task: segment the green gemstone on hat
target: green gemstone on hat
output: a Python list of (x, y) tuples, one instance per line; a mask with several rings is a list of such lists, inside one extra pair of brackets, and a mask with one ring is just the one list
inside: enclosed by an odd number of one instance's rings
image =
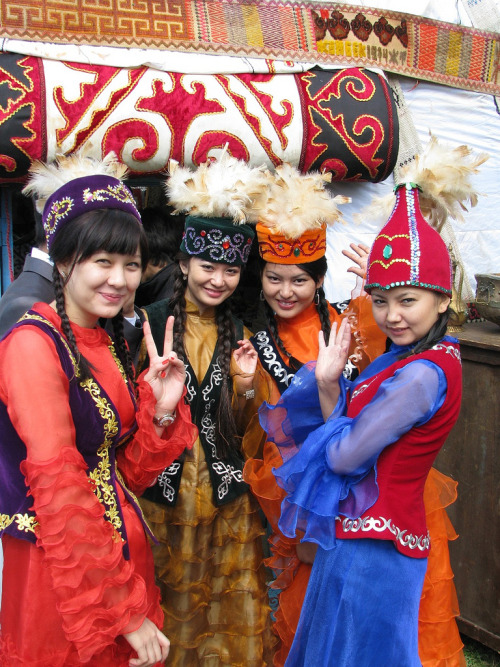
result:
[(383, 251), (383, 255), (384, 259), (389, 259), (392, 255), (392, 246), (388, 244), (384, 247)]
[(300, 249), (297, 247), (295, 247), (293, 252), (296, 258), (297, 257), (300, 255)]

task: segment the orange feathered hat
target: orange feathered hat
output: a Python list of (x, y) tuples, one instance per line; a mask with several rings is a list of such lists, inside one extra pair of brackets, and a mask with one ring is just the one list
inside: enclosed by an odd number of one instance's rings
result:
[(257, 222), (256, 229), (261, 259), (271, 263), (293, 265), (312, 262), (325, 255), (327, 246), (326, 239), (327, 225), (342, 220), (337, 204), (348, 203), (351, 199), (341, 196), (331, 196), (326, 187), (326, 183), (331, 182), (331, 173), (322, 174), (315, 172), (302, 174), (288, 163), (277, 167), (275, 173), (270, 173), (266, 195), (258, 199), (254, 206), (253, 214)]

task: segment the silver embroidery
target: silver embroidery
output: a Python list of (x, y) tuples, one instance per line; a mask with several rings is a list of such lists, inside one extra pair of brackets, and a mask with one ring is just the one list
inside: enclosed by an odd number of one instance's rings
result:
[(392, 534), (401, 545), (410, 549), (418, 549), (422, 551), (428, 550), (430, 545), (430, 538), (429, 534), (418, 536), (408, 533), (406, 529), (403, 530), (393, 524), (392, 520), (381, 517), (378, 518), (369, 516), (362, 518), (352, 519), (336, 516), (336, 521), (342, 522), (342, 532), (366, 532), (368, 531), (383, 532), (387, 530)]
[(171, 477), (177, 475), (181, 467), (181, 462), (174, 461), (171, 465), (162, 472), (158, 477), (158, 482), (160, 487), (162, 487), (162, 491), (163, 495), (169, 502), (173, 502), (175, 498), (175, 490), (171, 484)]
[(221, 482), (218, 487), (217, 492), (218, 498), (221, 499), (228, 493), (229, 485), (233, 480), (240, 483), (243, 482), (242, 471), (234, 468), (234, 467), (221, 461), (215, 461), (213, 464), (213, 469), (221, 478)]
[(283, 364), (280, 358), (275, 353), (271, 344), (271, 341), (266, 330), (255, 333), (254, 339), (259, 349), (262, 353), (267, 365), (273, 372), (276, 379), (289, 386), (290, 382), (294, 375), (294, 373), (289, 373), (287, 368)]
[(437, 351), (444, 350), (446, 354), (450, 354), (456, 358), (461, 363), (461, 355), (459, 350), (456, 346), (444, 343), (437, 343), (432, 349)]

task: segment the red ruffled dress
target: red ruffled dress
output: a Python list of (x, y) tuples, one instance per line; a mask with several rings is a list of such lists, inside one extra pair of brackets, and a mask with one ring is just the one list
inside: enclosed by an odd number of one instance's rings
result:
[[(36, 326), (24, 325), (0, 342), (0, 399), (6, 406), (12, 424), (25, 445), (27, 454), (21, 468), (32, 497), (37, 523), (35, 543), (4, 534), (2, 540), (4, 559), (1, 608), (0, 666), (69, 667), (80, 665), (125, 667), (136, 654), (122, 635), (138, 628), (147, 616), (161, 629), (163, 622), (151, 551), (141, 518), (118, 483), (116, 488), (126, 530), (130, 559), (124, 558), (122, 538), (112, 523), (104, 518), (104, 509), (91, 485), (85, 460), (76, 447), (74, 423), (69, 406), (69, 383), (53, 341)], [(181, 400), (177, 407), (177, 418), (159, 439), (152, 423), (155, 400), (148, 383), (139, 380), (139, 397), (137, 414), (128, 387), (109, 348), (110, 340), (103, 328), (88, 329), (72, 324), (79, 350), (95, 369), (94, 377), (110, 398), (125, 434), (137, 419), (138, 429), (130, 441), (116, 450), (117, 469), (127, 489), (138, 496), (196, 438), (196, 429), (191, 423), (189, 407)], [(38, 303), (33, 308), (60, 331), (60, 319), (49, 305)], [(103, 409), (97, 396), (95, 409)]]
[[(444, 509), (456, 499), (456, 483), (432, 468), (424, 490), (424, 501), (428, 528), (432, 542), (419, 613), (419, 653), (424, 667), (465, 667), (461, 641), (455, 619), (458, 614), (458, 605), (449, 558), (448, 540), (457, 538)], [(277, 526), (285, 493), (277, 484), (272, 469), (281, 465), (283, 461), (275, 444), (267, 440), (261, 456), (248, 460), (244, 469), (244, 478), (250, 486), (269, 522), (272, 530), (270, 542), (272, 556), (266, 562), (277, 577), (271, 586), (280, 591), (273, 629), (280, 640), (274, 659), (275, 667), (284, 665), (294, 638), (312, 566), (299, 560), (296, 553), (297, 540), (284, 536)], [(349, 309), (340, 315), (331, 308), (331, 322), (340, 322), (346, 315), (350, 320), (353, 337), (349, 357), (360, 371), (385, 351), (385, 339), (374, 322), (371, 312), (371, 301), (366, 295), (351, 301)], [(317, 358), (320, 323), (314, 304), (290, 321), (277, 319), (279, 335), (292, 356), (303, 363)], [(268, 403), (276, 404), (281, 394), (276, 388)]]

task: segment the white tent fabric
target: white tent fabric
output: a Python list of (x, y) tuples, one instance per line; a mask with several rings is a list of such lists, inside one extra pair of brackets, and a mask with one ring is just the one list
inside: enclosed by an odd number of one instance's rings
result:
[[(500, 113), (493, 96), (453, 89), (440, 85), (398, 77), (421, 143), (426, 146), (430, 131), (441, 141), (452, 146), (467, 144), (476, 152), (486, 152), (491, 156), (473, 181), (481, 195), (478, 205), (464, 214), (464, 223), (451, 221), (469, 283), (475, 293), (475, 281), (474, 274), (500, 272), (500, 158), (498, 149), (500, 145)], [(354, 222), (375, 196), (385, 195), (394, 185), (393, 177), (389, 177), (385, 182), (377, 184), (360, 183), (356, 184), (336, 183), (334, 188), (336, 192), (350, 196), (353, 203), (342, 208), (346, 224), (336, 226), (328, 232), (328, 253), (329, 271), (325, 284), (327, 296), (334, 301), (347, 297), (353, 284), (352, 274), (345, 274), (350, 262), (340, 253), (352, 240), (370, 245), (382, 222), (363, 219), (358, 223)]]

